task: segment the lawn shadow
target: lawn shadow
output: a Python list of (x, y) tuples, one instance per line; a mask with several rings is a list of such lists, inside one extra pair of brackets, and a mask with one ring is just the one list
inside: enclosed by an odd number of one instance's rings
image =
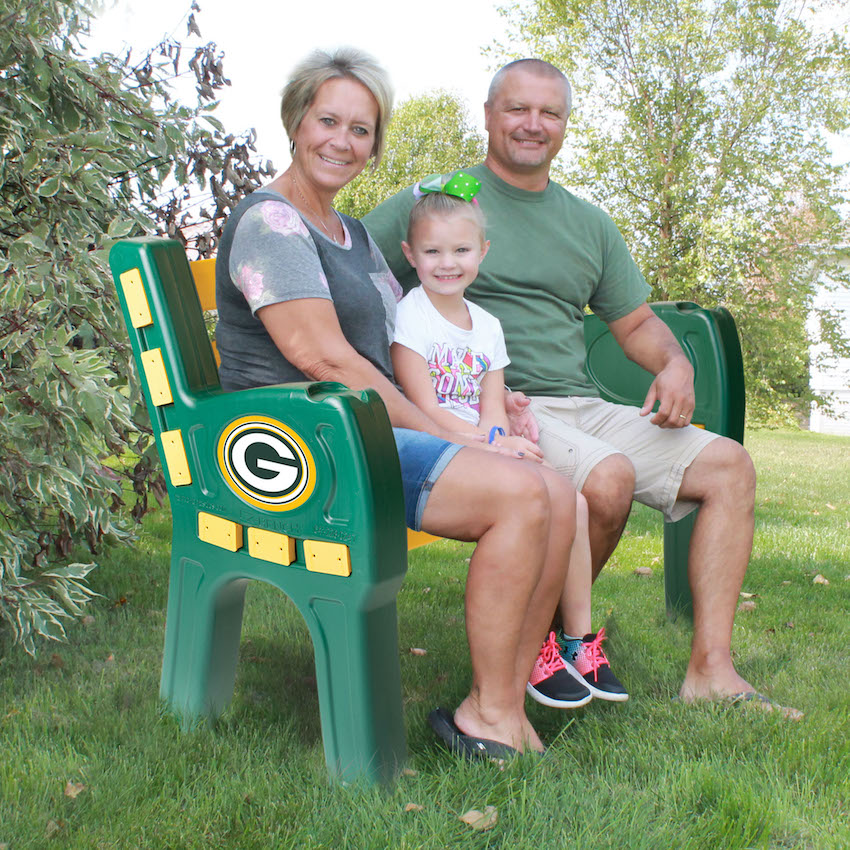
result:
[(230, 713), (244, 723), (291, 727), (299, 739), (310, 744), (320, 741), (322, 737), (313, 646), (306, 624), (294, 603), (283, 592), (254, 582), (249, 588), (239, 652), (233, 703)]

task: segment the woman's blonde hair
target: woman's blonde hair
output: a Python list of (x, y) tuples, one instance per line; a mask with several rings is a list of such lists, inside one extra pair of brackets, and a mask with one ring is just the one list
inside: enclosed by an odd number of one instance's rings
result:
[(368, 53), (352, 47), (341, 47), (333, 51), (315, 50), (301, 61), (293, 70), (287, 83), (282, 91), (280, 112), (283, 125), (290, 140), (290, 150), (294, 152), (293, 137), (313, 101), (320, 86), (329, 80), (340, 78), (352, 79), (366, 87), (376, 100), (378, 107), (378, 115), (375, 130), (375, 139), (372, 151), (373, 169), (379, 164), (384, 151), (387, 126), (392, 112), (393, 90), (387, 72)]

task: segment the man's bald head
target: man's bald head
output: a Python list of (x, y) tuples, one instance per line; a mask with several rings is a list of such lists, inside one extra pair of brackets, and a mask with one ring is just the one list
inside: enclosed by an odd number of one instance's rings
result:
[(493, 103), (504, 80), (512, 71), (521, 70), (538, 76), (558, 79), (563, 82), (566, 106), (566, 117), (568, 117), (571, 110), (571, 87), (569, 81), (562, 71), (547, 61), (534, 58), (527, 58), (513, 61), (504, 66), (495, 73), (490, 85), (486, 102), (488, 106)]

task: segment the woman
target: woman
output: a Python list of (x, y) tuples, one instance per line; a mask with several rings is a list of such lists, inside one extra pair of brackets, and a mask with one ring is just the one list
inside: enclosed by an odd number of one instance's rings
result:
[(289, 381), (328, 380), (340, 382), (355, 390), (372, 387), (380, 394), (391, 420), (401, 461), (407, 524), (441, 536), (479, 542), (470, 561), (466, 592), (466, 625), (473, 670), (472, 689), (453, 714), (439, 709), (429, 719), (436, 732), (454, 751), (496, 757), (528, 749), (542, 752), (543, 746), (524, 713), (525, 686), (561, 591), (575, 528), (575, 493), (568, 481), (536, 463), (531, 443), (526, 456), (447, 431), (407, 401), (394, 384), (389, 355), (398, 285), (360, 222), (337, 213), (332, 206), (336, 193), (382, 154), (393, 94), (385, 73), (371, 57), (348, 47), (331, 54), (317, 51), (297, 66), (282, 93), (281, 114), (292, 152), (292, 165), (266, 187), (244, 199), (232, 214), (220, 243), (217, 266), (218, 339), (222, 386), (229, 390)]

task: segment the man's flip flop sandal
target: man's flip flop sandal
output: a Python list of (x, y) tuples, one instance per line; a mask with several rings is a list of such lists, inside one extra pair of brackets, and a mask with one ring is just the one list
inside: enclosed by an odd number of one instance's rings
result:
[(503, 743), (488, 739), (477, 738), (467, 735), (460, 731), (454, 722), (452, 713), (444, 708), (438, 708), (431, 712), (428, 717), (429, 724), (436, 734), (452, 753), (471, 759), (504, 760), (520, 755), (519, 751)]
[[(761, 693), (754, 692), (742, 692), (716, 701), (706, 700), (705, 702), (731, 707), (753, 704), (766, 711), (777, 711), (786, 719), (797, 721), (801, 720), (805, 716), (803, 712), (795, 708), (780, 705)], [(673, 702), (685, 704), (677, 694), (671, 698)]]
[(727, 698), (724, 702), (731, 706), (740, 705), (748, 703), (755, 703), (759, 707), (766, 711), (777, 711), (787, 719), (794, 720), (799, 720), (804, 717), (804, 713), (796, 708), (783, 706), (770, 700), (768, 697), (758, 692), (743, 692)]

